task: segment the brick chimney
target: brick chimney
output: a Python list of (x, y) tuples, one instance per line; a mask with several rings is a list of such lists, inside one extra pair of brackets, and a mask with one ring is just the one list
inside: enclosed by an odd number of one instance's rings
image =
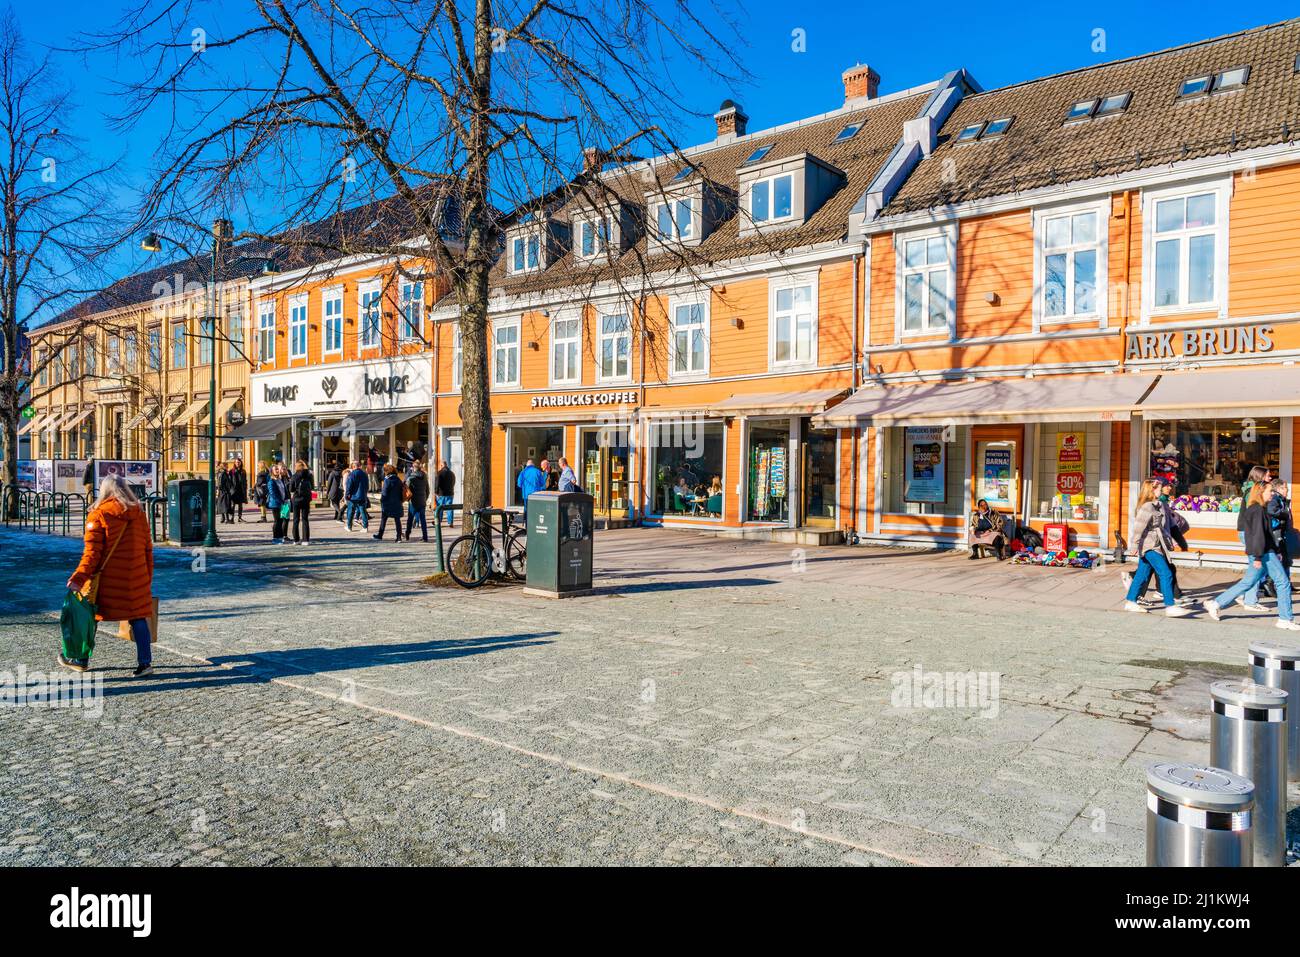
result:
[(717, 138), (719, 142), (727, 142), (746, 134), (748, 117), (738, 103), (728, 99), (723, 101), (715, 117), (717, 132)]
[(874, 99), (877, 95), (880, 78), (877, 72), (865, 64), (858, 64), (845, 71), (842, 75), (845, 93), (845, 102), (863, 99)]

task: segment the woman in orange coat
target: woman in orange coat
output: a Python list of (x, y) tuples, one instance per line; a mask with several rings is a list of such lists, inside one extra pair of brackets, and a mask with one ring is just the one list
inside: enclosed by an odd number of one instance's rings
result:
[[(83, 554), (77, 569), (66, 585), (78, 592), (96, 573), (100, 574), (97, 602), (97, 619), (104, 621), (129, 621), (137, 649), (138, 666), (133, 675), (141, 677), (152, 673), (149, 620), (153, 614), (152, 581), (154, 564), (149, 523), (138, 500), (120, 476), (110, 475), (101, 482), (99, 495), (87, 518)], [(88, 660), (73, 660), (59, 654), (59, 663), (76, 671), (86, 671)]]

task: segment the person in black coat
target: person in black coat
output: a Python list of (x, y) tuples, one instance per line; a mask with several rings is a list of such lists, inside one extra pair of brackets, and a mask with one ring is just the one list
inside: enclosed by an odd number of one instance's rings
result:
[(249, 502), (249, 478), (242, 459), (236, 458), (230, 472), (231, 480), (231, 500), (238, 521), (243, 523), (243, 506)]
[(233, 521), (234, 510), (232, 498), (232, 480), (228, 469), (225, 463), (218, 463), (216, 471), (216, 496), (221, 523), (229, 523)]
[(1247, 559), (1245, 573), (1241, 581), (1218, 596), (1203, 603), (1211, 619), (1219, 620), (1222, 611), (1230, 606), (1240, 596), (1248, 593), (1266, 576), (1272, 580), (1277, 593), (1277, 628), (1289, 631), (1300, 631), (1300, 625), (1294, 621), (1292, 605), (1292, 591), (1290, 579), (1286, 566), (1288, 551), (1284, 535), (1281, 542), (1274, 536), (1269, 512), (1271, 502), (1285, 487), (1282, 483), (1260, 482), (1251, 487), (1241, 521)]
[(398, 475), (396, 467), (387, 463), (383, 468), (384, 477), (380, 492), (381, 522), (378, 533), (373, 536), (376, 540), (382, 540), (387, 523), (390, 518), (394, 520), (396, 540), (400, 542), (402, 538), (402, 508), (405, 490), (402, 480)]
[(334, 519), (342, 522), (344, 493), (343, 486), (343, 475), (335, 459), (331, 463), (325, 478), (325, 499), (334, 509)]
[(406, 541), (410, 541), (414, 523), (418, 520), (421, 527), (423, 541), (428, 542), (428, 534), (426, 518), (426, 510), (430, 492), (429, 481), (420, 462), (414, 461), (407, 482), (407, 512)]
[(289, 502), (292, 519), (293, 540), (295, 544), (310, 545), (310, 513), (314, 488), (314, 479), (305, 461), (299, 460), (296, 464), (296, 468), (288, 483)]
[[(435, 478), (435, 494), (436, 504), (440, 506), (454, 504), (456, 477), (454, 473), (445, 461), (440, 460)], [(448, 510), (447, 515), (447, 524), (450, 528), (454, 523), (454, 511)]]
[(269, 499), (269, 484), (272, 474), (264, 461), (259, 466), (253, 488), (253, 501), (259, 507), (261, 515), (260, 521), (265, 523)]

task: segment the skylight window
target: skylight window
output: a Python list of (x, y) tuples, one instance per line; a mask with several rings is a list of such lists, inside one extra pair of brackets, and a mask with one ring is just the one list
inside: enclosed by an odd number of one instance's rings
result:
[(772, 149), (772, 144), (768, 144), (757, 148), (752, 152), (742, 165), (747, 166), (760, 162)]
[(977, 139), (984, 128), (985, 124), (981, 122), (966, 126), (957, 135), (955, 139), (957, 143), (966, 142), (971, 142)]
[(1224, 92), (1243, 88), (1246, 84), (1251, 70), (1250, 66), (1244, 65), (1210, 74), (1199, 75), (1184, 80), (1177, 96), (1181, 99), (1196, 97), (1211, 93)]
[(862, 127), (863, 123), (852, 123), (844, 127), (837, 135), (834, 140), (835, 143), (843, 142), (853, 138)]
[(1206, 74), (1185, 79), (1182, 84), (1179, 91), (1179, 98), (1187, 98), (1201, 95), (1209, 92), (1213, 78), (1211, 74)]
[(1109, 95), (1103, 98), (1098, 106), (1094, 115), (1101, 116), (1117, 114), (1126, 110), (1132, 98), (1132, 91)]
[(1067, 121), (1087, 118), (1093, 115), (1098, 106), (1099, 102), (1097, 98), (1093, 98), (1074, 102), (1067, 114)]
[(1215, 78), (1214, 89), (1216, 91), (1235, 89), (1245, 87), (1250, 71), (1250, 66), (1241, 66), (1218, 73)]
[(1005, 134), (1014, 121), (1014, 117), (1001, 117), (989, 121), (985, 127), (980, 137), (982, 139), (998, 136)]
[(671, 182), (676, 182), (684, 180), (694, 172), (694, 167), (687, 165), (676, 173)]

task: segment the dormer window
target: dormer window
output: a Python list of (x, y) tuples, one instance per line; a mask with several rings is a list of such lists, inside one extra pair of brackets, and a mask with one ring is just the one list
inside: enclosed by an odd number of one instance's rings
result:
[(692, 205), (690, 199), (680, 199), (672, 201), (659, 203), (656, 208), (656, 220), (658, 240), (665, 242), (688, 240), (694, 235), (694, 226)]
[(783, 220), (792, 217), (792, 190), (793, 178), (791, 174), (782, 174), (753, 182), (750, 189), (750, 214), (753, 222), (760, 223)]
[(538, 270), (542, 267), (541, 248), (541, 237), (539, 232), (532, 232), (527, 234), (515, 236), (511, 241), (511, 257), (512, 273), (524, 273)]
[(762, 161), (773, 148), (773, 144), (769, 144), (756, 148), (747, 158), (741, 166), (747, 166), (755, 164)]
[(583, 220), (579, 223), (578, 232), (579, 236), (578, 255), (580, 259), (592, 259), (607, 252), (610, 244), (612, 230), (610, 216), (600, 216)]

